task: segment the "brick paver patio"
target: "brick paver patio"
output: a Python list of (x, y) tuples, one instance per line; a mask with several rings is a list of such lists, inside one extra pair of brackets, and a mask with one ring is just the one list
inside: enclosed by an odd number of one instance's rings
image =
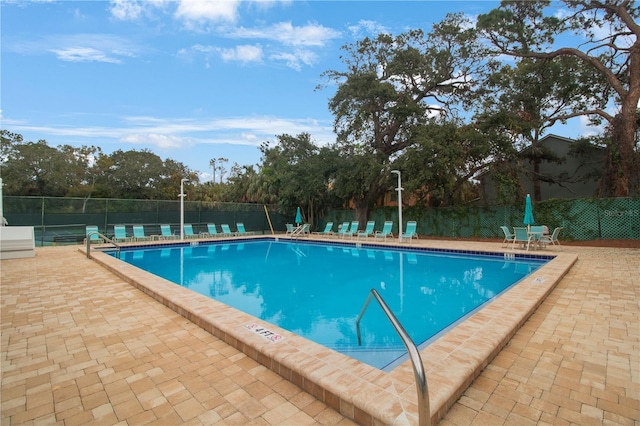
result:
[[(38, 248), (36, 258), (0, 261), (2, 296), (2, 346), (1, 421), (2, 425), (35, 424), (256, 424), (285, 425), (353, 423), (286, 380), (139, 291), (79, 253), (76, 247)], [(564, 247), (579, 254), (579, 260), (504, 350), (497, 356), (441, 421), (440, 425), (497, 424), (640, 424), (640, 326), (639, 321), (640, 249)], [(483, 244), (496, 248), (494, 243), (446, 242), (449, 247), (482, 249)]]
[(492, 425), (496, 424), (529, 425), (540, 424), (563, 425), (640, 425), (640, 249), (628, 249), (565, 247), (565, 251), (579, 252), (579, 260), (511, 341), (482, 373), (442, 420), (439, 425)]

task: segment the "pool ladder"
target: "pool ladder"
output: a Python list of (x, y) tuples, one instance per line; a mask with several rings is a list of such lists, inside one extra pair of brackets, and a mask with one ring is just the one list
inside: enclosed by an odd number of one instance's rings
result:
[(90, 250), (91, 248), (91, 236), (93, 235), (97, 235), (103, 239), (105, 241), (111, 244), (117, 249), (118, 257), (119, 257), (120, 252), (121, 248), (119, 244), (118, 244), (113, 240), (109, 238), (97, 231), (92, 231), (86, 234), (86, 252), (87, 258), (91, 258)]
[(418, 401), (418, 424), (421, 426), (431, 426), (430, 406), (426, 376), (419, 351), (418, 349), (405, 330), (379, 294), (375, 289), (371, 289), (367, 299), (356, 321), (358, 344), (361, 345), (360, 321), (374, 296), (380, 305), (383, 311), (402, 340), (406, 348), (412, 363), (416, 382)]

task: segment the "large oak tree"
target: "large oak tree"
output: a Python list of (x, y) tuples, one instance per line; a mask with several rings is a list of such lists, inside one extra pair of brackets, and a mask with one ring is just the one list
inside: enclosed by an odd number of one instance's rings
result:
[(329, 107), (334, 116), (334, 127), (338, 137), (338, 146), (342, 145), (345, 156), (351, 156), (352, 184), (352, 199), (355, 205), (357, 217), (362, 223), (367, 220), (368, 209), (386, 193), (390, 159), (417, 142), (415, 129), (431, 125), (439, 125), (441, 121), (456, 115), (451, 105), (458, 103), (461, 95), (471, 87), (473, 76), (481, 64), (478, 47), (475, 43), (474, 29), (462, 15), (452, 14), (438, 24), (426, 35), (419, 29), (395, 36), (380, 34), (376, 39), (367, 38), (343, 48), (346, 54), (341, 57), (345, 69), (325, 71), (324, 76), (337, 85), (336, 94), (330, 99)]
[[(535, 1), (503, 1), (499, 7), (484, 15), (479, 15), (477, 27), (494, 48), (493, 54), (547, 61), (571, 58), (581, 63), (580, 78), (583, 83), (581, 89), (575, 96), (572, 109), (554, 117), (554, 121), (562, 121), (579, 116), (588, 116), (593, 122), (606, 121), (610, 135), (607, 158), (601, 183), (601, 196), (628, 196), (640, 193), (640, 155), (638, 151), (640, 84), (640, 26), (638, 22), (640, 10), (634, 0), (562, 0), (566, 8), (560, 13), (556, 10), (549, 11), (550, 0)], [(584, 42), (574, 47), (567, 46), (561, 47), (569, 39), (575, 40), (575, 35), (586, 38)]]

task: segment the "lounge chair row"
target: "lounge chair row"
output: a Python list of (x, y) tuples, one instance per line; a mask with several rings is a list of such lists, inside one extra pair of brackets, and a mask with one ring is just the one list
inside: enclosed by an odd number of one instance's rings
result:
[[(337, 236), (341, 238), (351, 237), (362, 238), (372, 237), (377, 238), (382, 238), (393, 237), (392, 231), (393, 221), (385, 221), (381, 230), (375, 230), (375, 221), (368, 221), (363, 231), (359, 229), (359, 221), (353, 221), (351, 222), (344, 222), (338, 226), (337, 232), (333, 231), (334, 222), (328, 222), (323, 231), (317, 232), (313, 232), (314, 235), (323, 236)], [(405, 232), (399, 236), (401, 240), (406, 240), (410, 241), (415, 238), (418, 238), (417, 231), (417, 221), (408, 221)], [(287, 224), (287, 235), (293, 232), (293, 225)]]
[(220, 227), (221, 231), (219, 232), (217, 231), (216, 224), (211, 223), (207, 224), (207, 231), (198, 233), (194, 233), (193, 228), (191, 224), (184, 224), (184, 238), (208, 238), (222, 236), (243, 236), (255, 234), (246, 230), (242, 222), (238, 222), (236, 225), (236, 231), (231, 231), (229, 224), (221, 224)]
[[(132, 225), (132, 234), (128, 234), (125, 225), (114, 225), (113, 232), (113, 240), (117, 242), (125, 242), (142, 241), (179, 239), (181, 235), (172, 233), (171, 224), (160, 225), (160, 235), (147, 235), (143, 225)], [(236, 236), (251, 235), (254, 233), (246, 231), (243, 223), (236, 223), (237, 231), (232, 231), (227, 223), (220, 225), (221, 232), (218, 232), (215, 224), (209, 223), (206, 231), (195, 233), (192, 224), (184, 224), (184, 238), (208, 238), (220, 236)], [(99, 235), (97, 226), (86, 226), (86, 235), (88, 235), (92, 243), (104, 243), (103, 238)]]

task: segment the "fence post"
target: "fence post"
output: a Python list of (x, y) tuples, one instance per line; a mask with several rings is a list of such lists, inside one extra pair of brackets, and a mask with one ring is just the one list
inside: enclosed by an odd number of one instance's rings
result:
[(45, 245), (44, 244), (44, 240), (45, 226), (44, 221), (45, 223), (45, 197), (42, 197), (41, 208), (41, 246)]
[(105, 203), (104, 224), (104, 233), (106, 236), (107, 231), (108, 217), (108, 204), (109, 198), (105, 199)]

